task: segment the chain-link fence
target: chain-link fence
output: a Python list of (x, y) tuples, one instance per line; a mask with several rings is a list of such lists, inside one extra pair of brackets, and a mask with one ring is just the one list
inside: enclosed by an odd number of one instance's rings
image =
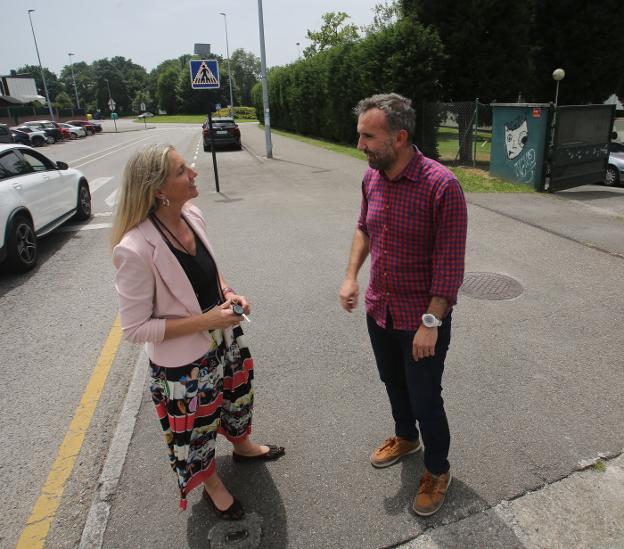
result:
[[(416, 136), (416, 142), (427, 155), (427, 151), (444, 163), (455, 165), (463, 165), (487, 167), (490, 160), (491, 130), (492, 110), (490, 105), (481, 103), (476, 99), (475, 101), (440, 103), (423, 103), (419, 113), (423, 120), (421, 127), (421, 134)], [(436, 127), (437, 129), (433, 135), (427, 135), (424, 128)]]

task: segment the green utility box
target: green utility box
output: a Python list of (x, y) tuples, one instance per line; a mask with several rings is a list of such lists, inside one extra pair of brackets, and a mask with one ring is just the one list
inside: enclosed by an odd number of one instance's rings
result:
[(509, 104), (493, 103), (492, 143), (491, 148), (490, 173), (495, 176), (516, 183), (522, 183), (532, 185), (537, 191), (542, 188), (544, 173), (544, 159), (548, 143), (550, 112), (550, 104), (537, 104), (517, 103)]
[(114, 112), (112, 112), (111, 115), (111, 119), (114, 120), (118, 119), (118, 113)]

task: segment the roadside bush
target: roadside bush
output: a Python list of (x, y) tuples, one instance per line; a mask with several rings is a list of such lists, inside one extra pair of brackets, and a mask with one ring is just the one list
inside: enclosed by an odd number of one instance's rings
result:
[[(425, 103), (438, 100), (440, 93), (438, 83), (445, 57), (440, 39), (435, 30), (423, 26), (412, 18), (403, 18), (395, 24), (356, 42), (340, 45), (286, 66), (274, 67), (268, 73), (271, 125), (277, 128), (348, 144), (355, 144), (357, 140), (356, 123), (352, 110), (359, 100), (375, 93), (397, 92), (412, 99), (417, 115), (416, 142), (426, 155), (437, 158), (435, 139), (437, 119), (422, 116)], [(261, 83), (252, 89), (252, 97), (258, 119), (264, 122)]]
[[(244, 106), (235, 106), (233, 110), (234, 117), (237, 119), (252, 120), (256, 120), (256, 110), (254, 107)], [(226, 107), (219, 110), (213, 115), (216, 117), (225, 117), (229, 116), (229, 108)]]

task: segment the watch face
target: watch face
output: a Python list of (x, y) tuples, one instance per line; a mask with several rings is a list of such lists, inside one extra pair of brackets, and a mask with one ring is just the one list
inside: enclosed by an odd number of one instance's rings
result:
[(422, 316), (422, 321), (425, 326), (429, 328), (438, 326), (439, 323), (434, 315), (429, 313), (427, 313)]

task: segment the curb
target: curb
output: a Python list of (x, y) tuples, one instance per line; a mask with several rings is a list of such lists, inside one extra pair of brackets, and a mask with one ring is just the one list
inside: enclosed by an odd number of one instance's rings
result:
[(108, 521), (113, 497), (119, 481), (133, 433), (142, 398), (143, 390), (147, 373), (147, 357), (142, 351), (137, 360), (132, 379), (123, 406), (117, 426), (93, 499), (82, 534), (79, 549), (92, 549), (102, 547), (104, 536)]

